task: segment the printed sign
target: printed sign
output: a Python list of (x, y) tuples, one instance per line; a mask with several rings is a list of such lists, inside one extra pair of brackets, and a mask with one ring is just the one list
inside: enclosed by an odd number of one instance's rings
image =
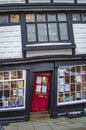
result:
[(74, 40), (75, 40), (76, 48), (76, 54), (86, 54), (86, 24), (73, 24)]
[(0, 27), (0, 59), (4, 59), (17, 58), (22, 58), (22, 50), (21, 35), (21, 26), (20, 25), (16, 25), (14, 26), (4, 26)]

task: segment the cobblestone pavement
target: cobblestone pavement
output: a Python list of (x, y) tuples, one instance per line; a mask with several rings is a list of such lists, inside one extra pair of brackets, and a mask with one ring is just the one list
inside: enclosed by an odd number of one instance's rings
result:
[(32, 121), (22, 122), (15, 123), (11, 123), (7, 126), (4, 126), (4, 129), (7, 130), (86, 130), (86, 117), (84, 116), (85, 117), (73, 118), (60, 117), (56, 119), (44, 119)]

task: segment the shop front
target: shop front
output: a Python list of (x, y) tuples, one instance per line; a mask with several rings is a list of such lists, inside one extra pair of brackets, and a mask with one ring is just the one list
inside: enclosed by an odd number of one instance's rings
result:
[(83, 111), (84, 108), (86, 108), (86, 62), (84, 58), (84, 60), (79, 57), (73, 57), (61, 59), (55, 57), (52, 62), (50, 57), (48, 60), (50, 61), (46, 61), (46, 59), (42, 59), (42, 61), (38, 62), (38, 59), (35, 61), (26, 60), (18, 61), (18, 63), (13, 61), (6, 64), (1, 65), (0, 72), (0, 122), (3, 121), (13, 122), (16, 121), (22, 121), (30, 120), (30, 117), (31, 113), (36, 114), (34, 113), (41, 112), (39, 113), (47, 112), (49, 113), (51, 118), (56, 118), (59, 116), (63, 115), (67, 116), (68, 112), (79, 111)]

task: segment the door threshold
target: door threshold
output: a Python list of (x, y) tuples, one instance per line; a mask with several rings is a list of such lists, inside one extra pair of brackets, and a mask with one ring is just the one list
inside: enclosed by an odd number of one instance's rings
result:
[(50, 113), (49, 115), (48, 111), (43, 111), (39, 112), (30, 112), (30, 120), (36, 120), (45, 119), (49, 119), (50, 117)]

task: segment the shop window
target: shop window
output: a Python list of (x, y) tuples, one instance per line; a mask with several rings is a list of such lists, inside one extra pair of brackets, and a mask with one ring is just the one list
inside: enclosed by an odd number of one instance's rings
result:
[(21, 109), (25, 107), (25, 71), (17, 70), (13, 71), (1, 71), (0, 74), (0, 110), (4, 110), (7, 109), (5, 110), (14, 109)]
[(82, 65), (78, 66), (74, 65), (76, 66), (67, 66), (59, 67), (58, 72), (58, 88), (57, 105), (71, 104), (72, 103), (86, 102), (86, 65)]
[(42, 42), (46, 43), (47, 41), (47, 43), (50, 42), (54, 42), (67, 41), (65, 42), (69, 41), (68, 31), (68, 27), (67, 14), (65, 13), (45, 13), (41, 14), (37, 13), (32, 13), (34, 14), (26, 14), (25, 16), (26, 20), (27, 32), (27, 43), (31, 44), (32, 43), (41, 43), (39, 42), (43, 43)]

